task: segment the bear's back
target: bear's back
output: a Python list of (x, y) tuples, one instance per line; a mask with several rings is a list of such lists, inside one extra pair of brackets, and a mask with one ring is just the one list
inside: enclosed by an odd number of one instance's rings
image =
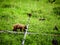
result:
[(15, 23), (14, 28), (24, 28), (26, 26), (22, 24), (16, 24)]

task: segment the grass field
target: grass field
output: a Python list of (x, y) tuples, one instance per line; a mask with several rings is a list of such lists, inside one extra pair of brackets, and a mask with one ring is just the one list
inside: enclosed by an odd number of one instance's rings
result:
[[(58, 41), (58, 45), (60, 45), (60, 38), (59, 40), (60, 36), (59, 37), (57, 36), (52, 36), (48, 35), (46, 36), (42, 35), (45, 33), (50, 34), (58, 34), (56, 35), (60, 34), (60, 0), (56, 0), (56, 1), (52, 3), (47, 0), (0, 0), (0, 30), (7, 30), (12, 31), (14, 23), (15, 24), (22, 23), (23, 24), (27, 24), (28, 16), (27, 14), (29, 13), (32, 14), (31, 19), (29, 24), (29, 28), (28, 31), (31, 32), (39, 33), (39, 35), (33, 35), (35, 34), (27, 35), (25, 45), (52, 45), (52, 40), (55, 39)], [(0, 33), (0, 45), (21, 45), (21, 42), (23, 38), (23, 35), (17, 34), (2, 33)], [(58, 29), (59, 30), (53, 30), (55, 26), (56, 25)], [(43, 18), (46, 20), (40, 20), (38, 19), (42, 19)]]

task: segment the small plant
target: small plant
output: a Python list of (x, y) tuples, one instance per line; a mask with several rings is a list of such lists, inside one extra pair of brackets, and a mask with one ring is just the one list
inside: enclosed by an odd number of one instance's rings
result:
[(0, 2), (3, 2), (5, 0), (0, 0)]
[(55, 0), (47, 0), (51, 3), (55, 2)]
[(54, 14), (59, 15), (60, 15), (60, 7), (54, 7), (53, 10)]

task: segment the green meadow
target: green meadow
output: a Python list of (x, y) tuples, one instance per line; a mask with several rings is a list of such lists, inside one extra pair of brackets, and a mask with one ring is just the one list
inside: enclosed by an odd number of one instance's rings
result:
[[(60, 36), (53, 36), (56, 34), (57, 35), (59, 35), (60, 33), (60, 0), (55, 0), (55, 2), (52, 1), (54, 0), (0, 0), (0, 31), (3, 30), (13, 31), (13, 25), (16, 24), (20, 24), (18, 23), (23, 24), (25, 24), (26, 26), (28, 18), (28, 14), (29, 14), (33, 15), (31, 16), (29, 25), (28, 32), (39, 33), (38, 35), (36, 34), (30, 34), (26, 36), (25, 45), (52, 45), (52, 40), (55, 39), (58, 41), (58, 45), (60, 45)], [(18, 34), (10, 34), (6, 32), (7, 33), (0, 33), (0, 45), (21, 45), (23, 37), (24, 37), (24, 35)], [(59, 29), (54, 29), (55, 27), (55, 26)], [(55, 34), (53, 35), (52, 36), (48, 34)], [(44, 35), (45, 33), (49, 35)]]

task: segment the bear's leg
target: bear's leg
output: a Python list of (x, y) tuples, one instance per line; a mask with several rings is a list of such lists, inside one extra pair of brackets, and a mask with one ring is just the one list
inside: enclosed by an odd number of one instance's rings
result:
[(24, 33), (26, 31), (24, 28)]
[(17, 31), (17, 29), (13, 29), (13, 31)]
[(20, 28), (21, 33), (22, 32), (22, 28)]

